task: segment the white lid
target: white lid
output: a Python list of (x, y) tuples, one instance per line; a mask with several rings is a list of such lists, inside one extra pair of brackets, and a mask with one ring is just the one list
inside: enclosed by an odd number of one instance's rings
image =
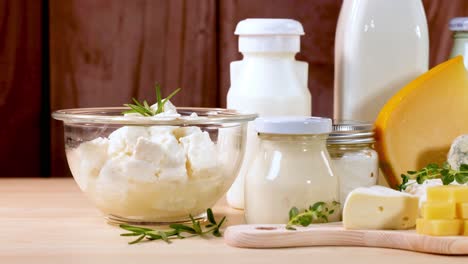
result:
[(239, 22), (236, 27), (235, 32), (236, 35), (299, 35), (297, 36), (304, 35), (304, 31), (301, 23), (295, 20), (291, 19), (269, 19), (249, 18), (251, 19), (246, 19)]
[(451, 19), (449, 23), (449, 29), (453, 31), (468, 31), (468, 17), (457, 17), (452, 19)]
[(239, 36), (239, 52), (292, 52), (297, 53), (300, 49), (300, 36), (305, 34), (302, 25), (298, 21), (290, 19), (247, 19), (239, 22), (234, 33)]
[(326, 134), (332, 132), (332, 120), (329, 118), (315, 117), (299, 116), (293, 117), (290, 116), (286, 117), (263, 117), (255, 119), (255, 127), (258, 133), (279, 134), (294, 134), (298, 135), (313, 134)]

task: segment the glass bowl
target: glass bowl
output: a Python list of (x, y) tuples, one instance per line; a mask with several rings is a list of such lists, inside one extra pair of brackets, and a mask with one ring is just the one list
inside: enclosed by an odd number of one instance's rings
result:
[(65, 152), (69, 166), (75, 180), (81, 189), (106, 216), (109, 221), (117, 223), (142, 224), (163, 224), (188, 221), (190, 215), (199, 219), (205, 217), (204, 212), (215, 204), (225, 193), (237, 175), (244, 153), (247, 123), (256, 118), (256, 114), (245, 114), (232, 110), (213, 108), (177, 108), (180, 118), (168, 117), (159, 118), (126, 116), (121, 113), (129, 108), (115, 107), (113, 108), (87, 108), (60, 110), (53, 113), (53, 118), (64, 121)]

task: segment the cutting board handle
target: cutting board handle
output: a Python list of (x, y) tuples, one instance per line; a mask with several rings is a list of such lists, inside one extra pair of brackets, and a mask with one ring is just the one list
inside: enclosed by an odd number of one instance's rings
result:
[(331, 223), (329, 224), (317, 224), (307, 228), (299, 227), (294, 231), (285, 229), (285, 225), (243, 225), (231, 226), (227, 228), (224, 235), (225, 241), (230, 246), (246, 248), (273, 248), (294, 247), (317, 246), (352, 246), (373, 247), (390, 248), (422, 252), (439, 254), (454, 255), (468, 255), (468, 237), (457, 236), (447, 237), (436, 237), (416, 234), (415, 230), (347, 230), (343, 228), (341, 223)]

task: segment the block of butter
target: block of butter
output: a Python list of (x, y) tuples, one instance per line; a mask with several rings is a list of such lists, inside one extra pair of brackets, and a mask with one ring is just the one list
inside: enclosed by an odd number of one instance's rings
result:
[(468, 221), (466, 220), (468, 217), (468, 186), (459, 185), (455, 186), (450, 185), (448, 186), (439, 186), (427, 188), (427, 201), (422, 208), (422, 218), (417, 219), (416, 226), (417, 233), (421, 234), (437, 236), (445, 236), (468, 235)]
[(422, 218), (427, 219), (448, 219), (448, 220), (457, 218), (457, 207), (456, 203), (452, 202), (448, 202), (439, 201), (435, 202), (427, 202), (423, 204), (421, 208), (422, 214)]
[(427, 188), (427, 202), (438, 201), (446, 202), (463, 203), (468, 203), (468, 186), (462, 185), (447, 185), (443, 186), (439, 186), (431, 187)]
[(464, 220), (464, 230), (463, 234), (464, 236), (468, 236), (468, 220)]
[(437, 219), (437, 220), (418, 218), (416, 228), (417, 233), (435, 236), (456, 236), (461, 234), (463, 230), (464, 225), (462, 220), (458, 219)]
[(468, 220), (468, 203), (458, 203), (457, 206), (457, 216), (459, 219), (463, 219)]
[(419, 201), (418, 197), (381, 186), (366, 187), (368, 188), (363, 187), (353, 190), (348, 196), (345, 202), (343, 212), (343, 224), (346, 229), (409, 229), (415, 226), (419, 207)]

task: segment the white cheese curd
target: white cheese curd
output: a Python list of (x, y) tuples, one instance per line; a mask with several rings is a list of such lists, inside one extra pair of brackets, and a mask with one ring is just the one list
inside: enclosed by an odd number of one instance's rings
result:
[(80, 145), (80, 148), (75, 151), (72, 156), (68, 158), (68, 161), (72, 171), (80, 171), (80, 174), (75, 178), (80, 188), (86, 192), (88, 184), (88, 179), (94, 179), (98, 177), (100, 171), (107, 159), (108, 139), (100, 137), (95, 139), (91, 141), (85, 142)]
[(188, 214), (196, 215), (205, 211), (207, 204), (211, 203), (225, 191), (225, 176), (220, 167), (221, 162), (218, 158), (218, 150), (216, 145), (211, 139), (209, 134), (198, 127), (154, 126), (150, 127), (136, 126), (124, 126), (111, 133), (108, 138), (99, 138), (81, 144), (76, 148), (66, 150), (72, 172), (80, 187), (96, 202), (98, 207), (106, 214), (146, 221), (168, 221), (187, 217)]
[(451, 146), (450, 150), (448, 154), (448, 160), (447, 160), (453, 170), (458, 170), (461, 164), (468, 164), (468, 135), (461, 135), (454, 140)]
[(130, 155), (133, 153), (138, 139), (142, 137), (146, 139), (149, 135), (147, 128), (143, 127), (133, 126), (127, 126), (116, 130), (109, 135), (109, 141), (108, 154), (111, 156), (116, 156), (122, 153), (127, 153), (125, 154)]
[[(153, 118), (168, 117), (175, 117), (173, 118), (181, 117), (180, 113), (179, 115), (176, 108), (170, 101), (168, 101), (164, 104), (163, 108), (163, 112), (154, 116)], [(158, 107), (158, 103), (156, 103), (149, 107), (154, 111), (156, 111)]]
[(187, 154), (188, 161), (188, 167), (191, 172), (191, 176), (194, 178), (203, 178), (208, 177), (216, 170), (217, 166), (217, 160), (212, 158), (217, 156), (217, 150), (214, 143), (211, 140), (207, 132), (202, 132), (200, 133), (193, 133), (187, 136), (180, 138), (180, 142), (181, 142), (184, 149)]

